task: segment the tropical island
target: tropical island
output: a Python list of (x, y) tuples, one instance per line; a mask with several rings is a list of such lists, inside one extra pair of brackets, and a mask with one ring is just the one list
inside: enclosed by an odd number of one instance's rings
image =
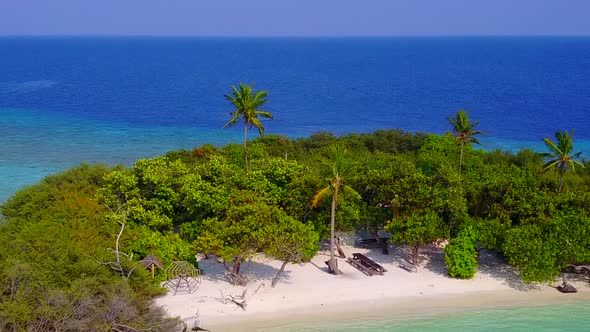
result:
[[(543, 139), (548, 150), (543, 153), (527, 150), (514, 153), (474, 149), (486, 126), (470, 119), (466, 111), (450, 112), (448, 134), (440, 135), (389, 130), (338, 136), (324, 132), (296, 139), (275, 135), (264, 135), (265, 121), (273, 115), (263, 109), (269, 93), (241, 84), (225, 96), (234, 109), (224, 126), (243, 125), (244, 143), (218, 147), (208, 144), (189, 150), (170, 151), (166, 155), (137, 161), (133, 166), (81, 165), (21, 190), (2, 205), (0, 231), (0, 330), (10, 331), (169, 331), (244, 323), (248, 320), (281, 319), (344, 313), (349, 317), (369, 313), (375, 306), (398, 314), (424, 307), (434, 309), (453, 299), (459, 308), (515, 301), (551, 301), (562, 295), (547, 285), (558, 281), (560, 289), (569, 293), (579, 287), (578, 299), (590, 299), (587, 288), (590, 258), (590, 161), (581, 159), (574, 147), (574, 134), (565, 130)], [(250, 129), (258, 130), (258, 138), (249, 141)]]

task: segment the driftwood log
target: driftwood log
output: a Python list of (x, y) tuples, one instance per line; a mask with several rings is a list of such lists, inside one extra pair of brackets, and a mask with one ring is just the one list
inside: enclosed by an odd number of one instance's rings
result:
[[(245, 288), (242, 293), (241, 295), (231, 295), (225, 296), (221, 290), (220, 289), (221, 297), (222, 298), (216, 299), (219, 301), (225, 304), (229, 303), (233, 303), (234, 304), (243, 310), (246, 311), (247, 303), (246, 297), (248, 288)], [(252, 295), (253, 296), (257, 293), (260, 288), (264, 286), (263, 282), (256, 290)]]
[(338, 254), (340, 258), (346, 258), (346, 256), (342, 248), (341, 249), (340, 240), (341, 242), (340, 237), (335, 237), (335, 246), (336, 244)]
[(590, 276), (590, 266), (588, 265), (568, 265), (566, 268), (566, 270), (568, 270), (578, 274), (589, 274)]
[(575, 287), (568, 283), (562, 283), (561, 285), (557, 287), (557, 290), (563, 293), (576, 293), (577, 291), (577, 289)]

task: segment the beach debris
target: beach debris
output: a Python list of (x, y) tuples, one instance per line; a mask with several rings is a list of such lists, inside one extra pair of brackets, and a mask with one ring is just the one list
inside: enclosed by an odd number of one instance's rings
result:
[[(192, 329), (191, 327), (191, 331), (201, 331), (210, 332), (210, 330), (200, 327), (199, 311), (198, 310), (195, 314)], [(185, 330), (183, 331), (186, 331), (186, 322), (185, 325)]]
[(210, 330), (206, 329), (196, 326), (197, 327), (194, 327), (190, 330), (193, 331), (203, 331), (210, 332)]
[(335, 244), (337, 248), (337, 252), (338, 252), (340, 258), (346, 258), (346, 256), (342, 248), (341, 247), (340, 240), (341, 242), (340, 237), (336, 236), (335, 237)]
[(557, 287), (557, 291), (558, 290), (563, 293), (576, 293), (577, 291), (577, 289), (573, 286), (571, 284), (563, 282), (560, 286)]
[(131, 275), (137, 266), (137, 264), (133, 262), (133, 253), (128, 254), (120, 251), (120, 240), (125, 228), (127, 217), (126, 205), (122, 203), (117, 209), (113, 209), (107, 206), (111, 213), (112, 219), (117, 221), (120, 226), (120, 230), (116, 238), (115, 245), (115, 249), (107, 248), (106, 250), (114, 254), (117, 261), (106, 261), (108, 262), (98, 261), (102, 265), (107, 266), (121, 275), (124, 279), (129, 279)]
[[(246, 287), (242, 292), (240, 295), (231, 295), (225, 296), (222, 291), (221, 289), (220, 291), (221, 297), (216, 299), (219, 301), (224, 304), (225, 304), (229, 303), (234, 304), (243, 310), (246, 311), (247, 303), (247, 299), (246, 299), (248, 288)], [(261, 283), (251, 295), (250, 298), (254, 296), (260, 289), (261, 288), (265, 286), (265, 284)]]
[(411, 262), (407, 260), (403, 259), (398, 262), (398, 266), (403, 269), (409, 272), (412, 272), (417, 273), (417, 266), (415, 265)]
[(264, 287), (266, 285), (263, 283), (261, 283), (256, 289), (252, 295), (253, 296), (258, 292), (260, 288)]
[(573, 265), (571, 264), (566, 267), (566, 271), (569, 272), (579, 274), (585, 274), (590, 275), (590, 266), (588, 265)]
[(242, 309), (242, 310), (246, 311), (247, 304), (245, 299), (247, 291), (247, 288), (245, 288), (241, 295), (231, 295), (225, 296), (222, 291), (223, 290), (220, 290), (221, 298), (216, 299), (224, 304), (231, 303), (232, 303), (236, 305)]
[(140, 262), (144, 268), (149, 270), (151, 271), (152, 279), (154, 276), (154, 272), (156, 268), (164, 269), (162, 261), (154, 255), (150, 254), (147, 256), (142, 260)]
[(174, 294), (175, 296), (180, 288), (184, 288), (190, 294), (197, 290), (199, 286), (201, 281), (200, 274), (199, 270), (193, 265), (189, 262), (185, 261), (174, 261), (165, 271), (167, 280), (164, 284), (164, 287), (175, 290)]

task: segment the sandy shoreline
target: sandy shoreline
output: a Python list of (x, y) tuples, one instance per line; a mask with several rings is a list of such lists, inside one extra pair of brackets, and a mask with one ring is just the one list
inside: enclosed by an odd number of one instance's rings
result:
[(395, 298), (377, 301), (357, 301), (340, 303), (337, 307), (319, 307), (315, 306), (287, 312), (283, 311), (267, 314), (260, 314), (242, 317), (231, 317), (206, 326), (216, 331), (236, 331), (237, 326), (242, 331), (257, 331), (271, 328), (276, 329), (281, 327), (304, 326), (334, 322), (345, 322), (357, 320), (367, 321), (374, 320), (400, 320), (440, 316), (490, 309), (539, 306), (574, 303), (590, 300), (590, 292), (586, 291), (570, 295), (563, 295), (545, 291), (532, 293), (513, 290), (515, 291), (500, 291), (474, 292), (467, 295), (447, 294), (419, 297)]
[(392, 250), (392, 255), (382, 255), (378, 250), (344, 247), (346, 254), (350, 256), (354, 252), (364, 253), (389, 270), (382, 276), (366, 276), (340, 258), (339, 265), (344, 274), (339, 277), (326, 273), (323, 261), (327, 259), (325, 253), (318, 254), (310, 263), (287, 266), (284, 276), (275, 288), (270, 288), (270, 282), (281, 263), (261, 257), (243, 265), (243, 271), (252, 279), (246, 290), (246, 311), (231, 303), (222, 303), (222, 297), (241, 295), (245, 288), (232, 286), (224, 278), (225, 273), (222, 267), (212, 259), (199, 261), (204, 273), (200, 288), (191, 294), (179, 291), (175, 296), (172, 291), (156, 300), (156, 304), (164, 306), (171, 315), (179, 316), (191, 326), (198, 311), (198, 319), (201, 327), (221, 331), (240, 330), (245, 331), (296, 324), (361, 319), (401, 319), (501, 307), (543, 305), (566, 303), (590, 299), (590, 287), (584, 282), (576, 284), (579, 290), (578, 294), (562, 294), (547, 285), (528, 285), (521, 282), (517, 273), (492, 254), (484, 253), (481, 258), (478, 273), (473, 280), (458, 280), (447, 277), (444, 265), (444, 257), (441, 250), (433, 247), (425, 251), (423, 261), (417, 273), (411, 273), (399, 268), (397, 262), (408, 255), (403, 248)]

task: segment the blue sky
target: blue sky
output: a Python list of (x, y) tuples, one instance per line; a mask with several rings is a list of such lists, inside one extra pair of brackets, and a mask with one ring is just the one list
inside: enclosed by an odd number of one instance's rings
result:
[(376, 36), (403, 35), (590, 35), (590, 0), (246, 0), (0, 0), (0, 35), (185, 35), (208, 36), (347, 36), (370, 35)]

